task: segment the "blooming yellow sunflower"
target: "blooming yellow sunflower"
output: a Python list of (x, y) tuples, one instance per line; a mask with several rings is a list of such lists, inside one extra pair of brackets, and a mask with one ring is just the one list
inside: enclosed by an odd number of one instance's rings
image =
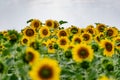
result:
[(54, 29), (58, 29), (60, 25), (59, 26), (59, 22), (55, 20), (54, 23), (53, 29), (54, 27)]
[(81, 31), (82, 30), (78, 27), (72, 25), (69, 30), (71, 31), (69, 31), (70, 33), (71, 34), (76, 35), (80, 35)]
[(65, 50), (66, 50), (69, 44), (69, 39), (66, 37), (62, 37), (58, 39), (57, 42), (57, 43), (60, 47), (61, 48)]
[(111, 80), (106, 76), (102, 76), (97, 80)]
[(90, 25), (86, 27), (88, 28), (85, 29), (85, 32), (87, 32), (93, 35), (95, 35), (96, 31), (94, 27), (95, 26)]
[(72, 39), (72, 43), (75, 44), (80, 44), (82, 41), (81, 37), (76, 35), (74, 35)]
[(45, 25), (50, 28), (54, 28), (54, 20), (49, 19), (45, 21)]
[(114, 42), (111, 41), (107, 39), (103, 40), (101, 42), (101, 47), (105, 49), (104, 50), (103, 54), (107, 56), (112, 57), (112, 56), (114, 53)]
[(89, 33), (84, 32), (81, 36), (82, 40), (83, 41), (87, 43), (91, 42), (92, 38), (92, 35)]
[(44, 27), (41, 27), (39, 31), (40, 37), (44, 38), (45, 37), (49, 37), (50, 35), (50, 31), (48, 27), (46, 26), (42, 26)]
[(47, 44), (48, 52), (49, 53), (55, 53), (54, 45), (54, 41), (53, 41), (50, 39), (48, 39), (46, 43)]
[(118, 36), (114, 38), (115, 46), (116, 44), (115, 48), (120, 49), (120, 36)]
[(59, 30), (57, 34), (58, 38), (63, 37), (69, 36), (68, 35), (67, 31), (62, 29), (63, 30)]
[(40, 56), (40, 53), (33, 49), (34, 48), (28, 47), (27, 47), (25, 56), (25, 60), (28, 62), (29, 62), (30, 65), (32, 65), (39, 60)]
[(29, 38), (25, 36), (24, 35), (21, 39), (21, 44), (24, 45), (28, 45), (29, 41)]
[(23, 31), (23, 35), (29, 38), (34, 38), (36, 36), (36, 32), (35, 29), (34, 29), (30, 27), (26, 27)]
[(31, 72), (30, 70), (29, 74), (32, 79), (33, 80), (60, 80), (60, 74), (61, 68), (59, 66), (57, 61), (52, 59), (47, 58), (43, 58), (43, 59), (38, 61), (37, 63), (36, 61), (36, 65), (33, 66)]
[(30, 26), (35, 29), (39, 29), (42, 25), (42, 22), (41, 21), (37, 19), (33, 19), (31, 22)]
[(97, 33), (104, 32), (106, 28), (106, 25), (101, 23), (100, 23), (96, 25), (96, 29)]
[(73, 49), (72, 51), (73, 59), (74, 60), (77, 62), (82, 62), (84, 60), (90, 61), (90, 63), (93, 59), (93, 49), (91, 48), (92, 47), (86, 44), (81, 43), (81, 44), (76, 45)]
[(118, 30), (117, 30), (114, 28), (110, 27), (106, 29), (106, 36), (111, 37), (116, 37), (118, 34)]

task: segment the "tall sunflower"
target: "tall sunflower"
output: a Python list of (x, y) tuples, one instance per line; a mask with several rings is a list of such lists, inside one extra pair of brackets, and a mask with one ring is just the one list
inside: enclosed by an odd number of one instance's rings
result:
[(66, 50), (69, 44), (69, 39), (66, 37), (62, 37), (58, 39), (57, 42), (57, 43), (60, 47), (61, 48), (65, 50)]
[(87, 43), (91, 42), (92, 38), (92, 35), (89, 33), (84, 32), (81, 36), (82, 37), (82, 41), (86, 42)]
[(105, 31), (106, 27), (106, 26), (107, 25), (103, 24), (100, 23), (96, 25), (96, 29), (98, 33), (102, 32), (101, 33)]
[(74, 47), (72, 52), (73, 56), (73, 60), (75, 60), (77, 62), (82, 62), (84, 60), (92, 61), (94, 53), (93, 55), (93, 49), (91, 48), (92, 47), (86, 44), (80, 43), (82, 44), (79, 44)]
[(30, 26), (35, 29), (39, 29), (42, 25), (42, 22), (41, 21), (37, 19), (33, 19), (31, 22)]
[(106, 31), (106, 36), (111, 37), (116, 37), (118, 35), (118, 31), (114, 28), (110, 27), (111, 28), (107, 28)]
[(110, 79), (106, 76), (102, 76), (97, 80), (108, 80)]
[(80, 44), (82, 41), (81, 37), (80, 37), (76, 35), (74, 35), (72, 39), (73, 44)]
[(28, 47), (27, 46), (25, 57), (24, 55), (25, 61), (26, 61), (31, 65), (32, 65), (39, 60), (40, 56), (40, 53), (33, 49), (34, 48)]
[(67, 31), (62, 29), (63, 30), (59, 30), (57, 34), (58, 38), (63, 37), (69, 36), (68, 35)]
[(49, 19), (45, 21), (45, 25), (50, 28), (53, 28), (54, 26), (54, 20)]
[(57, 61), (52, 59), (47, 58), (43, 58), (45, 59), (39, 60), (39, 61), (35, 63), (37, 64), (33, 66), (31, 72), (30, 70), (29, 74), (32, 79), (33, 80), (60, 80), (60, 72), (61, 70), (59, 66)]
[(23, 31), (23, 35), (29, 38), (34, 38), (36, 36), (36, 32), (33, 28), (29, 27), (26, 27)]
[(103, 40), (101, 42), (101, 47), (105, 49), (104, 50), (103, 54), (107, 56), (112, 57), (112, 56), (114, 53), (114, 42), (111, 41), (107, 39)]
[(95, 26), (90, 25), (86, 27), (88, 28), (85, 29), (85, 32), (87, 32), (91, 34), (91, 35), (95, 35), (96, 31), (94, 27)]
[(40, 37), (44, 38), (45, 37), (49, 37), (50, 35), (50, 31), (48, 27), (46, 26), (42, 26), (44, 27), (41, 27), (39, 31)]
[(50, 39), (48, 39), (46, 43), (47, 44), (48, 52), (49, 53), (55, 53), (54, 45), (54, 41), (53, 41)]
[(29, 38), (25, 36), (23, 36), (20, 41), (21, 41), (22, 46), (23, 45), (27, 45), (29, 42)]
[(69, 30), (71, 31), (69, 31), (70, 33), (71, 34), (76, 35), (80, 35), (81, 31), (80, 28), (77, 27), (72, 25)]

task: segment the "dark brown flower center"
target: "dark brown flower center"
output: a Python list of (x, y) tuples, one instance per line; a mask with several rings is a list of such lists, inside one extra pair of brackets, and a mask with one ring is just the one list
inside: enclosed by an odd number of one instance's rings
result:
[(81, 58), (87, 58), (89, 55), (88, 49), (83, 47), (81, 47), (78, 51), (78, 56)]
[(27, 43), (28, 41), (28, 39), (24, 38), (23, 41), (23, 43)]
[(37, 22), (35, 22), (34, 25), (35, 28), (38, 28), (39, 27), (39, 23)]
[(107, 42), (105, 44), (105, 49), (110, 52), (110, 50), (111, 52), (113, 47), (111, 43)]
[(100, 38), (97, 36), (96, 38), (98, 42), (100, 42)]
[(47, 35), (48, 34), (48, 30), (47, 29), (43, 29), (43, 32), (42, 30), (43, 35)]
[(32, 62), (34, 59), (34, 54), (32, 52), (28, 52), (26, 56), (26, 60), (29, 62)]
[(107, 29), (107, 34), (108, 36), (112, 36), (113, 34), (113, 30), (109, 29), (108, 31)]
[(84, 41), (88, 41), (90, 39), (90, 35), (89, 34), (85, 34), (81, 37), (83, 37)]
[(47, 65), (43, 65), (45, 66), (42, 66), (38, 72), (38, 76), (41, 78), (43, 79), (41, 80), (48, 80), (53, 77), (53, 69), (49, 66)]
[(74, 34), (78, 33), (78, 29), (77, 28), (73, 28), (72, 27), (71, 32)]
[(80, 43), (81, 41), (81, 39), (80, 38), (76, 38), (75, 41), (75, 43)]
[(64, 31), (60, 31), (59, 35), (62, 36), (67, 36), (67, 33)]
[(34, 30), (32, 29), (27, 29), (26, 31), (26, 35), (29, 37), (33, 36), (34, 34)]
[(51, 21), (47, 21), (46, 25), (49, 27), (53, 26), (52, 25), (52, 22)]
[(54, 28), (58, 28), (59, 25), (56, 20), (54, 23)]
[(93, 34), (93, 29), (88, 29), (88, 32), (92, 34)]
[(104, 25), (99, 25), (98, 30), (100, 31), (98, 32), (103, 32), (105, 27)]
[(67, 41), (65, 39), (61, 39), (60, 41), (60, 45), (66, 45)]
[(53, 49), (53, 45), (51, 44), (49, 44), (49, 49)]

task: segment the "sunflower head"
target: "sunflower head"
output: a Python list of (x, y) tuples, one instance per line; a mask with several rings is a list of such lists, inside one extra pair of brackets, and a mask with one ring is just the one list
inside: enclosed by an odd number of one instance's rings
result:
[(70, 33), (73, 34), (80, 34), (80, 29), (75, 26), (72, 25), (70, 29)]
[(37, 60), (39, 60), (40, 55), (37, 51), (32, 48), (28, 47), (26, 50), (26, 54), (24, 56), (24, 60), (29, 63), (31, 64), (29, 65), (33, 65)]
[(65, 31), (67, 30), (59, 30), (57, 35), (60, 39), (60, 37), (64, 37), (68, 36), (67, 32)]
[(35, 29), (39, 29), (42, 25), (42, 22), (41, 21), (37, 19), (33, 19), (31, 22), (30, 26)]
[(42, 26), (44, 27), (41, 27), (40, 31), (39, 29), (40, 37), (44, 38), (45, 37), (49, 37), (50, 35), (50, 31), (48, 27), (46, 26)]
[(98, 80), (109, 80), (109, 78), (108, 77), (104, 75), (104, 76), (99, 77)]
[(89, 33), (84, 33), (80, 36), (82, 37), (82, 41), (88, 42), (89, 43), (92, 39), (92, 35)]
[(114, 53), (114, 43), (107, 39), (103, 40), (102, 39), (101, 46), (103, 49), (104, 47), (104, 55), (109, 56), (111, 57)]
[(60, 47), (60, 48), (67, 49), (67, 47), (69, 43), (69, 39), (66, 37), (63, 37), (59, 38), (57, 42)]
[(25, 28), (23, 32), (24, 36), (31, 38), (35, 37), (36, 33), (34, 29), (29, 27), (28, 27), (26, 28)]
[(78, 62), (82, 62), (84, 60), (92, 61), (93, 57), (93, 51), (91, 47), (85, 44), (80, 44), (76, 46), (75, 47), (73, 50), (73, 59)]
[(96, 30), (99, 32), (97, 33), (101, 32), (104, 32), (106, 27), (104, 24), (99, 24), (96, 26)]
[(74, 35), (72, 39), (72, 42), (75, 44), (80, 44), (82, 41), (81, 37)]
[(45, 21), (45, 25), (50, 28), (53, 28), (54, 26), (54, 20), (49, 19)]
[(106, 36), (110, 37), (114, 37), (117, 36), (118, 32), (115, 28), (109, 27), (111, 28), (107, 28), (106, 32)]
[(59, 26), (59, 22), (55, 20), (54, 23), (54, 29), (58, 29), (60, 25)]
[(30, 72), (30, 77), (34, 80), (59, 80), (60, 74), (61, 69), (60, 68), (57, 61), (56, 60), (48, 59), (50, 58), (45, 58), (36, 63), (36, 65), (32, 67), (32, 70)]

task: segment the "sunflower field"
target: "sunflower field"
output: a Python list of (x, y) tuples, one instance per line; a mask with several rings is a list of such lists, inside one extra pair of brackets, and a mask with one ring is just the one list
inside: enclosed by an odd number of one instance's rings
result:
[(89, 25), (85, 28), (72, 25), (67, 28), (64, 28), (63, 25), (68, 23), (67, 22), (62, 20), (60, 21), (49, 19), (44, 22), (42, 22), (38, 19), (32, 19), (26, 22), (29, 24), (23, 29), (19, 32), (15, 30), (12, 30), (0, 31), (0, 80), (120, 80), (120, 31), (118, 28), (100, 23), (95, 23), (95, 25)]

